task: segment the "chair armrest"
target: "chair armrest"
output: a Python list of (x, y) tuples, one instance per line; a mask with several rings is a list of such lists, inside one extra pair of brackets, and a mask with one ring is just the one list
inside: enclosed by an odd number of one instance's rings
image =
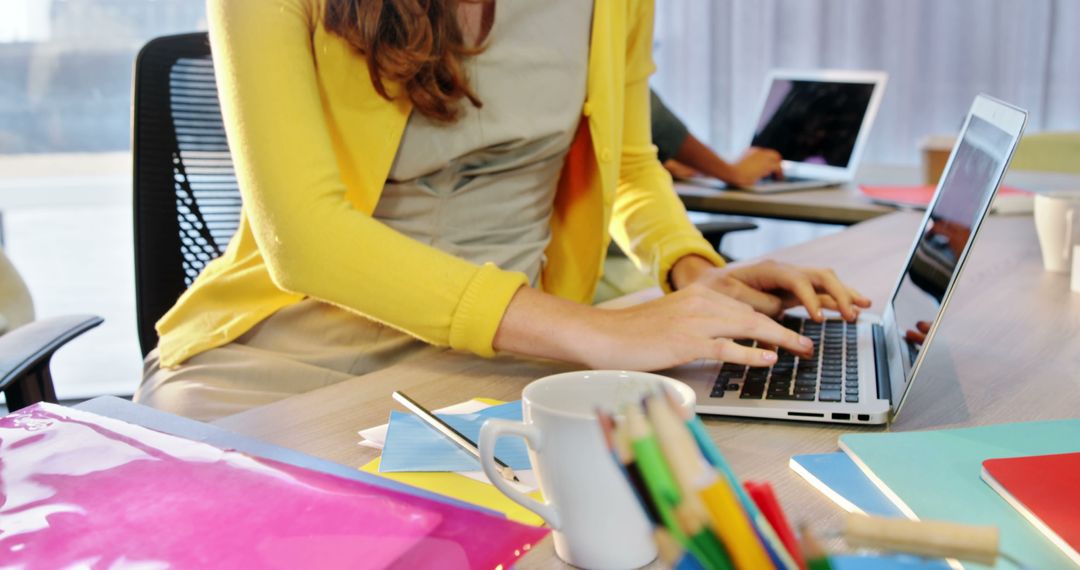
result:
[(5, 389), (25, 375), (34, 371), (40, 366), (49, 362), (54, 353), (68, 342), (102, 323), (103, 318), (93, 315), (68, 315), (34, 321), (10, 331), (0, 337), (0, 389)]
[(721, 242), (724, 236), (732, 232), (753, 230), (759, 227), (755, 224), (750, 222), (732, 221), (705, 221), (694, 224), (704, 237), (713, 247), (719, 251)]

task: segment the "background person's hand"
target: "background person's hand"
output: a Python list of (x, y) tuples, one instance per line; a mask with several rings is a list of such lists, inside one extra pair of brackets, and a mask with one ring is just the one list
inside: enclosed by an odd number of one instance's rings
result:
[(731, 165), (731, 173), (725, 181), (734, 186), (743, 188), (752, 186), (764, 177), (772, 175), (779, 179), (783, 179), (782, 160), (780, 153), (774, 150), (756, 147), (749, 147), (736, 162)]
[(915, 326), (915, 329), (909, 330), (905, 332), (905, 339), (910, 343), (920, 346), (924, 343), (927, 336), (930, 330), (931, 323), (928, 321), (918, 321)]
[(690, 179), (702, 176), (702, 173), (693, 168), (674, 159), (669, 159), (663, 163), (664, 168), (676, 179)]
[(671, 272), (672, 283), (677, 290), (692, 284), (702, 285), (748, 304), (758, 311), (776, 318), (787, 308), (803, 305), (812, 319), (819, 321), (823, 319), (822, 308), (838, 311), (846, 320), (855, 321), (861, 309), (869, 308), (871, 301), (852, 288), (842, 283), (831, 269), (801, 267), (773, 261), (767, 261), (745, 264), (735, 264), (718, 268), (703, 258), (696, 256), (687, 256), (676, 263)]

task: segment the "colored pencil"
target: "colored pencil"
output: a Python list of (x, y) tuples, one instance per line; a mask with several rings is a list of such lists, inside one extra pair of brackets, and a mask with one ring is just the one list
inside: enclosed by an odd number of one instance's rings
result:
[(768, 568), (774, 565), (750, 521), (742, 509), (726, 480), (716, 474), (699, 490), (699, 494), (706, 506), (715, 527), (722, 527), (721, 538), (738, 568)]
[(777, 533), (781, 541), (799, 566), (801, 570), (806, 570), (806, 564), (803, 558), (796, 536), (787, 520), (770, 484), (745, 481), (744, 488)]
[(687, 426), (704, 457), (727, 479), (729, 484), (735, 491), (743, 507), (750, 517), (758, 534), (775, 566), (789, 570), (796, 570), (800, 568), (798, 564), (790, 554), (770, 524), (741, 486), (737, 477), (729, 464), (711, 440), (700, 418), (691, 410), (684, 410), (671, 391), (665, 389), (664, 393), (673, 409), (677, 411), (686, 422)]
[(803, 554), (808, 566), (808, 570), (832, 570), (831, 564), (823, 548), (817, 540), (809, 526), (804, 523), (800, 525), (801, 542)]
[(651, 426), (639, 406), (631, 404), (625, 407), (623, 411), (628, 435), (634, 455), (649, 494), (657, 508), (660, 518), (673, 536), (707, 568), (723, 568), (702, 541), (701, 534), (693, 525), (693, 519), (685, 519), (685, 513), (676, 514), (675, 506), (680, 503), (681, 495), (673, 476), (665, 461)]

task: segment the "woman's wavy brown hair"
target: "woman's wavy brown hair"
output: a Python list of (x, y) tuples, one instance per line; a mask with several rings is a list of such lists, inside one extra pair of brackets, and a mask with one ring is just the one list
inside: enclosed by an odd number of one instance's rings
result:
[(466, 45), (457, 18), (458, 0), (327, 0), (324, 21), (327, 30), (341, 37), (366, 58), (371, 79), (377, 92), (386, 99), (391, 99), (385, 81), (400, 83), (415, 109), (427, 117), (446, 122), (454, 121), (459, 116), (459, 105), (463, 97), (479, 108), (482, 104), (469, 84), (462, 59), (481, 50)]

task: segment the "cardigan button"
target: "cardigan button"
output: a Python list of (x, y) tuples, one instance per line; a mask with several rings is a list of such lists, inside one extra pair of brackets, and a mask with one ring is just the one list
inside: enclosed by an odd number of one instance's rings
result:
[(582, 113), (585, 117), (589, 117), (592, 115), (593, 109), (591, 102), (586, 101), (583, 106)]
[(612, 151), (608, 148), (603, 148), (600, 154), (600, 160), (605, 163), (611, 161), (613, 156)]

